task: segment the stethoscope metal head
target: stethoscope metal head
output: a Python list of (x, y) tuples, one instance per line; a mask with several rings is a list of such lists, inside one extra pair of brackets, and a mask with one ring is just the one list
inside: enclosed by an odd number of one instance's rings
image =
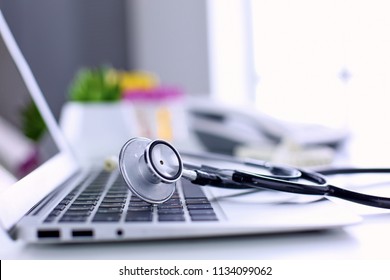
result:
[(131, 139), (125, 143), (120, 152), (119, 157), (119, 165), (120, 171), (126, 183), (132, 192), (145, 201), (154, 204), (162, 203), (166, 201), (172, 196), (175, 191), (176, 181), (182, 176), (183, 168), (183, 164), (180, 155), (174, 147), (165, 141), (157, 140), (153, 141), (146, 138), (137, 137)]

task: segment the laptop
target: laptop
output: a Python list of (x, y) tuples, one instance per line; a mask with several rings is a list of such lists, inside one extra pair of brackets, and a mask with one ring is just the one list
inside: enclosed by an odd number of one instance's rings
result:
[(30, 69), (0, 12), (0, 182), (0, 226), (11, 238), (29, 243), (100, 242), (140, 240), (195, 238), (319, 230), (338, 228), (359, 222), (360, 218), (350, 213), (333, 202), (316, 197), (310, 197), (310, 201), (301, 201), (303, 196), (268, 191), (230, 190), (196, 186), (187, 181), (177, 183), (176, 190), (172, 198), (162, 205), (152, 205), (143, 201), (130, 192), (118, 170), (104, 171), (100, 162), (90, 167), (80, 166), (77, 160), (58, 126)]

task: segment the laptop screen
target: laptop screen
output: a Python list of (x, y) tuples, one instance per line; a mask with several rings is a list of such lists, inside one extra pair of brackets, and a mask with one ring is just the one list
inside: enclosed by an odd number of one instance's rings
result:
[(19, 219), (47, 195), (60, 187), (78, 171), (80, 166), (72, 154), (67, 143), (60, 130), (28, 65), (14, 39), (0, 10), (0, 227), (10, 230)]
[(23, 78), (20, 73), (5, 43), (4, 39), (0, 34), (0, 140), (0, 179), (3, 185), (12, 183), (28, 174), (57, 153), (59, 150), (50, 134), (42, 117), (28, 90)]

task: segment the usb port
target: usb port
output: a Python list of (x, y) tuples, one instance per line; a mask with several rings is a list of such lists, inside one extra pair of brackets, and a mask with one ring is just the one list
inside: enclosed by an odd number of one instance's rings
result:
[(39, 239), (50, 238), (59, 238), (60, 236), (60, 231), (58, 230), (38, 230), (37, 235)]
[(73, 230), (72, 232), (72, 236), (75, 237), (92, 237), (93, 235), (93, 231), (91, 230)]

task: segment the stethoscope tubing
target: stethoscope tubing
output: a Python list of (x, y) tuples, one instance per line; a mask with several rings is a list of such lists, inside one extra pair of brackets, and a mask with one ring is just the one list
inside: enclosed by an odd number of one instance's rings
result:
[[(357, 203), (375, 207), (382, 208), (390, 209), (390, 198), (365, 194), (344, 189), (332, 185), (328, 185), (330, 186), (328, 196), (331, 196), (343, 199)], [(328, 168), (330, 169), (320, 170), (317, 172), (326, 176), (336, 175), (359, 174), (377, 174), (384, 173), (390, 174), (390, 168)]]
[[(229, 163), (240, 164), (244, 166), (248, 166), (265, 170), (267, 170), (272, 174), (271, 177), (273, 177), (285, 180), (292, 180), (299, 179), (302, 175), (299, 169), (290, 167), (291, 166), (273, 165), (266, 161), (252, 159), (248, 159), (238, 158), (227, 155), (208, 153), (195, 153), (184, 151), (180, 151), (180, 155), (186, 157), (195, 158), (199, 160), (206, 161), (214, 160), (222, 162)], [(188, 163), (183, 163), (189, 167), (195, 167)], [(215, 170), (219, 169), (209, 166), (207, 167)]]
[(333, 175), (338, 175), (355, 174), (374, 173), (389, 173), (390, 175), (390, 168), (358, 168), (352, 167), (354, 168), (329, 168), (321, 170), (315, 171), (318, 173), (326, 176)]
[[(251, 188), (273, 190), (297, 194), (312, 195), (316, 195), (328, 197), (334, 197), (361, 204), (381, 208), (390, 209), (390, 198), (365, 194), (348, 190), (329, 184), (325, 175), (357, 174), (370, 173), (390, 173), (390, 168), (336, 168), (332, 169), (328, 169), (317, 172), (307, 171), (300, 169), (301, 179), (305, 179), (311, 183), (303, 183), (292, 180), (285, 180), (278, 178), (266, 176), (239, 171), (234, 171), (231, 180), (218, 176), (217, 172), (212, 175), (216, 176), (220, 180), (208, 181), (209, 185), (217, 187), (240, 189)], [(206, 172), (210, 172), (209, 168)], [(199, 184), (199, 182), (195, 182), (194, 183)]]

